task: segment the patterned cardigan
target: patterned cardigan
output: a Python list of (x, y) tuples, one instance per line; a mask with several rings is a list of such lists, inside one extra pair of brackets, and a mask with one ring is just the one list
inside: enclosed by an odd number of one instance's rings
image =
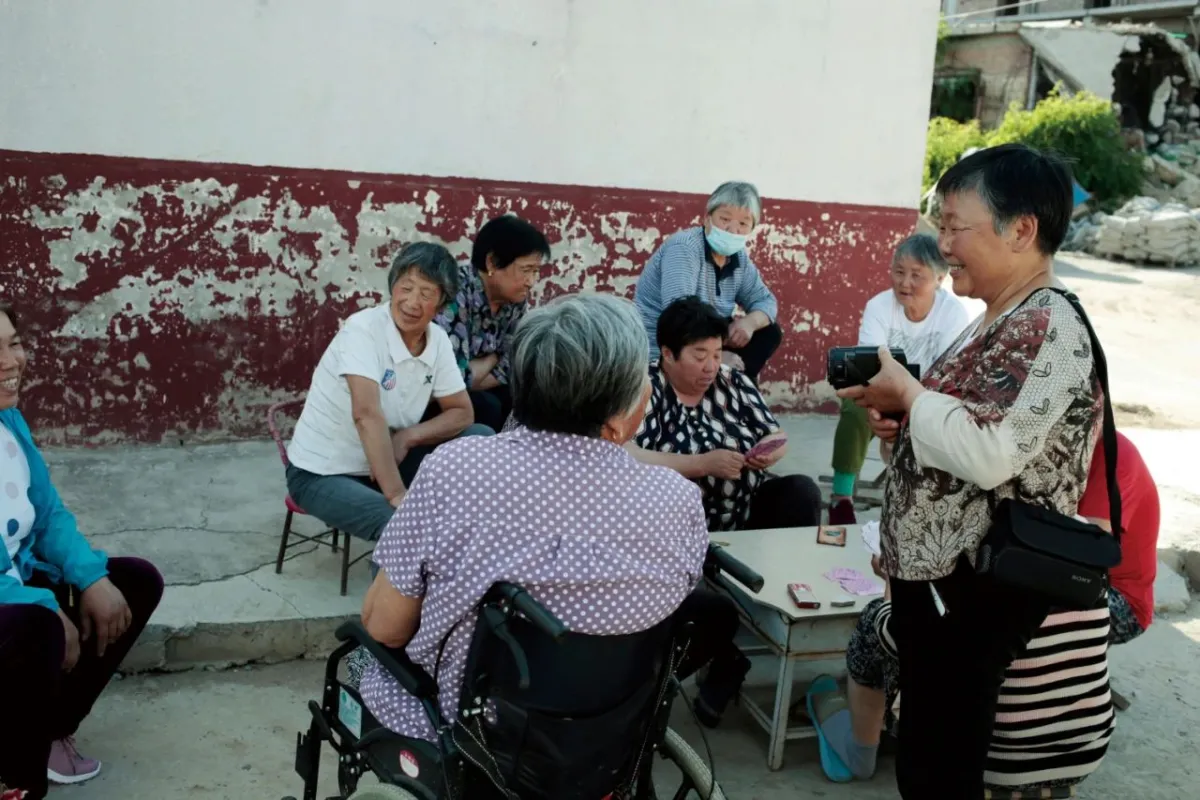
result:
[(1070, 515), (1075, 514), (1086, 483), (1101, 418), (1102, 396), (1095, 373), (1087, 329), (1068, 300), (1055, 292), (1039, 289), (1013, 311), (1000, 317), (978, 336), (970, 325), (933, 365), (921, 381), (927, 390), (916, 399), (897, 440), (885, 486), (885, 500), (881, 523), (882, 566), (887, 575), (904, 580), (933, 580), (951, 574), (963, 553), (972, 561), (992, 519), (992, 502), (1008, 497)]

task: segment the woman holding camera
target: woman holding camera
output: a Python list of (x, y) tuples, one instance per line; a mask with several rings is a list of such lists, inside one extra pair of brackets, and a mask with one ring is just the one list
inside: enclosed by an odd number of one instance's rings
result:
[[(881, 523), (882, 571), (889, 577), (902, 702), (897, 780), (903, 798), (984, 796), (985, 777), (1007, 789), (1075, 783), (1094, 770), (1104, 757), (1113, 722), (1105, 661), (1109, 616), (1104, 600), (1095, 609), (1066, 613), (1063, 635), (1071, 642), (1086, 633), (1101, 639), (1093, 649), (1068, 652), (1084, 679), (1046, 683), (1034, 674), (1028, 695), (998, 707), (997, 698), (1004, 674), (1051, 612), (1051, 602), (1040, 592), (1025, 591), (976, 571), (976, 558), (998, 502), (1006, 498), (1063, 515), (1074, 515), (1083, 494), (1096, 441), (1103, 400), (1086, 325), (1069, 300), (1056, 291), (1051, 260), (1064, 239), (1072, 208), (1072, 177), (1062, 161), (1018, 144), (979, 151), (954, 165), (937, 184), (943, 201), (939, 238), (957, 294), (984, 300), (987, 312), (958, 337), (918, 382), (881, 348), (882, 369), (869, 385), (838, 392), (866, 408), (873, 433), (894, 444)], [(993, 731), (1013, 732), (1000, 775), (986, 760)], [(1043, 714), (1046, 705), (1069, 708), (1071, 713)], [(902, 425), (883, 416), (896, 411), (907, 415)]]
[[(858, 346), (885, 346), (904, 351), (907, 363), (918, 365), (923, 373), (954, 340), (969, 321), (965, 305), (942, 285), (949, 268), (938, 248), (937, 241), (929, 235), (915, 234), (904, 240), (895, 250), (890, 267), (891, 287), (873, 297), (865, 306), (859, 330)], [(834, 442), (832, 465), (834, 472), (829, 522), (837, 526), (856, 523), (853, 502), (855, 483), (864, 463), (872, 436), (865, 410), (849, 400), (843, 400)]]

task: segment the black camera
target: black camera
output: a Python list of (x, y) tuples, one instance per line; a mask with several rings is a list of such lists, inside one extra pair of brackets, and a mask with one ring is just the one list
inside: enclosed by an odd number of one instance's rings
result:
[[(854, 386), (866, 385), (880, 370), (880, 363), (877, 346), (854, 346), (852, 347), (834, 347), (829, 351), (827, 363), (827, 379), (836, 391)], [(897, 362), (905, 366), (915, 378), (920, 379), (919, 365), (908, 365), (904, 351), (893, 347), (889, 352)]]

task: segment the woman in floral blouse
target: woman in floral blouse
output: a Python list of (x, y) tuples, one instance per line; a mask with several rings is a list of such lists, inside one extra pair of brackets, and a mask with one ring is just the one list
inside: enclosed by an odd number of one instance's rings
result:
[(528, 307), (527, 298), (551, 252), (544, 234), (533, 225), (513, 215), (504, 215), (488, 221), (476, 235), (470, 263), (459, 266), (459, 293), (435, 320), (449, 335), (474, 408), (476, 422), (500, 431), (511, 410), (509, 342)]
[[(986, 313), (963, 332), (919, 382), (882, 351), (883, 367), (869, 385), (839, 392), (868, 408), (873, 432), (893, 445), (882, 519), (882, 571), (889, 576), (903, 701), (897, 779), (902, 797), (983, 797), (985, 765), (1004, 673), (1051, 611), (1046, 599), (979, 576), (973, 568), (978, 548), (992, 521), (991, 504), (1006, 497), (1073, 516), (1083, 493), (1098, 433), (1102, 399), (1086, 328), (1070, 302), (1054, 290), (1053, 256), (1064, 239), (1072, 208), (1072, 180), (1064, 162), (1020, 145), (1006, 145), (974, 153), (951, 168), (938, 183), (943, 203), (938, 244), (949, 263), (955, 293), (985, 301)], [(1076, 782), (1099, 766), (1111, 731), (1110, 698), (1106, 676), (1078, 704), (1108, 721), (1086, 728), (1055, 749), (1056, 762), (1044, 771), (1038, 737), (1013, 740), (1013, 772), (1006, 775), (1006, 788)], [(1036, 699), (1003, 709), (1012, 724), (1037, 717), (1037, 708), (1059, 701), (1063, 686), (1042, 685)], [(1076, 624), (1087, 629), (1108, 628), (1108, 605), (1080, 613)], [(1072, 719), (1043, 720), (1047, 736)], [(901, 425), (882, 416), (895, 411), (908, 415)]]

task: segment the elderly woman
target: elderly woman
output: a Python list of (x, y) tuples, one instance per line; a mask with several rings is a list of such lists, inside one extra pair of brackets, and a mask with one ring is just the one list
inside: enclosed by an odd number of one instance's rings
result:
[(488, 221), (475, 237), (470, 263), (459, 266), (459, 287), (456, 295), (436, 320), (449, 336), (459, 367), (467, 386), (477, 422), (499, 431), (511, 412), (509, 343), (527, 308), (527, 298), (551, 252), (544, 234), (531, 224), (515, 216), (506, 214)]
[(657, 333), (661, 357), (649, 366), (653, 393), (631, 451), (645, 462), (665, 466), (700, 484), (710, 531), (810, 526), (819, 524), (821, 492), (807, 476), (768, 477), (767, 471), (786, 456), (786, 442), (763, 458), (746, 457), (754, 446), (764, 441), (787, 440), (758, 390), (745, 374), (720, 362), (730, 324), (712, 306), (693, 296), (671, 302), (657, 320)]
[[(440, 244), (420, 242), (407, 245), (397, 255), (388, 274), (389, 302), (354, 313), (345, 322), (320, 359), (288, 450), (287, 488), (295, 502), (324, 523), (362, 539), (374, 541), (404, 497), (422, 459), (438, 444), (462, 435), (490, 434), (491, 429), (473, 424), (472, 407), (446, 333), (431, 320), (457, 291), (457, 267), (450, 253)], [(433, 397), (441, 413), (427, 413)]]
[(28, 798), (45, 798), (49, 782), (74, 785), (98, 775), (101, 763), (79, 754), (73, 736), (143, 629), (163, 595), (163, 579), (153, 565), (137, 558), (110, 558), (92, 548), (78, 530), (74, 517), (63, 505), (21, 412), (17, 408), (27, 359), (17, 315), (11, 305), (0, 300), (0, 487), (0, 520), (4, 520), (4, 548), (0, 548), (0, 685), (5, 686), (4, 723), (0, 728), (0, 790), (26, 791)]
[[(828, 715), (818, 722), (837, 758), (855, 778), (868, 779), (873, 775), (882, 730), (896, 735), (899, 706), (899, 667), (891, 624), (891, 602), (886, 598), (874, 600), (865, 607), (847, 648), (848, 691), (844, 710), (838, 698), (822, 698), (815, 707)], [(1087, 660), (1088, 651), (1103, 650), (1105, 627), (1079, 630), (1069, 614), (1049, 614), (1022, 654), (1008, 669), (998, 697), (998, 725), (994, 728), (984, 779), (993, 789), (993, 795), (1007, 783), (1007, 751), (1011, 738), (1046, 733), (1036, 729), (1062, 716), (1080, 713), (1077, 696), (1064, 692), (1051, 704), (1039, 703), (1037, 716), (1018, 719), (1012, 712), (1025, 702), (1024, 689), (1034, 681), (1047, 685), (1063, 679), (1087, 686), (1104, 682), (1105, 660)], [(1110, 572), (1108, 645), (1124, 644), (1140, 635), (1152, 621), (1154, 580), (1160, 511), (1156, 485), (1137, 448), (1122, 434), (1118, 433), (1118, 485), (1122, 503), (1123, 528), (1121, 565)], [(1077, 513), (1102, 527), (1111, 530), (1103, 447), (1096, 446), (1086, 488)], [(1091, 707), (1092, 723), (1111, 731), (1112, 711), (1105, 703)], [(1073, 726), (1050, 734), (1068, 744), (1077, 733)], [(837, 766), (826, 759), (822, 762), (830, 779), (838, 780)], [(1057, 658), (1074, 650), (1084, 656), (1084, 661)], [(1062, 637), (1070, 631), (1072, 650), (1062, 651)], [(1089, 739), (1094, 748), (1106, 744), (1107, 736)], [(1044, 738), (1041, 745), (1053, 747), (1057, 742)], [(1046, 670), (1057, 659), (1057, 670)]]
[[(842, 390), (840, 394), (868, 408), (872, 431), (893, 446), (881, 524), (882, 572), (889, 577), (902, 702), (897, 779), (902, 797), (982, 797), (1002, 678), (1052, 611), (1049, 599), (976, 572), (974, 563), (998, 501), (1007, 498), (1067, 515), (1075, 514), (1087, 482), (1103, 401), (1086, 326), (1068, 299), (1054, 291), (1053, 256), (1064, 239), (1073, 206), (1070, 170), (1060, 160), (1017, 144), (981, 150), (955, 164), (937, 184), (942, 201), (939, 245), (949, 264), (955, 293), (984, 300), (987, 309), (917, 381), (881, 348), (882, 369), (868, 386)], [(1102, 761), (1112, 723), (1106, 671), (1090, 676), (1069, 675), (1042, 686), (1037, 702), (1004, 707), (1008, 737), (1002, 785), (1007, 789), (1080, 781)], [(1107, 633), (1109, 612), (1106, 604), (1091, 610), (1065, 613), (1065, 625)], [(1049, 723), (1037, 708), (1073, 705), (1089, 713), (1058, 715)], [(1076, 654), (1094, 664), (1106, 657), (1103, 647)], [(898, 412), (908, 415), (902, 426), (882, 415)]]
[[(698, 582), (708, 541), (698, 489), (672, 471), (642, 465), (622, 449), (639, 425), (648, 396), (646, 339), (635, 309), (625, 300), (595, 294), (560, 298), (528, 314), (513, 339), (511, 381), (516, 427), (497, 436), (464, 440), (442, 447), (426, 460), (406, 500), (386, 528), (373, 554), (381, 569), (364, 601), (363, 623), (370, 634), (385, 645), (405, 648), (412, 661), (438, 677), (440, 708), (449, 717), (455, 716), (479, 600), (498, 579), (519, 583), (573, 631), (594, 635), (618, 635), (647, 630), (673, 613)], [(400, 734), (432, 740), (435, 736), (420, 705), (373, 661), (361, 684), (364, 700), (377, 721)]]
[[(969, 321), (964, 305), (942, 285), (949, 268), (932, 236), (916, 234), (904, 240), (894, 252), (890, 271), (891, 287), (872, 298), (865, 306), (859, 331), (858, 346), (901, 348), (908, 363), (919, 365), (923, 374), (961, 332)], [(844, 400), (834, 439), (833, 458), (834, 477), (829, 521), (836, 525), (856, 523), (853, 504), (854, 486), (863, 465), (872, 436), (865, 411), (850, 400)]]
[[(819, 487), (807, 476), (768, 477), (767, 471), (786, 455), (786, 442), (762, 458), (749, 455), (756, 444), (785, 438), (759, 391), (745, 374), (720, 362), (730, 323), (710, 305), (695, 297), (684, 297), (669, 304), (658, 319), (656, 335), (662, 357), (650, 366), (651, 398), (635, 439), (627, 447), (640, 462), (667, 467), (699, 484), (703, 497), (707, 526), (710, 531), (812, 526), (819, 523), (821, 501)], [(697, 615), (710, 637), (702, 654), (695, 655), (695, 660), (710, 666), (699, 686), (694, 710), (702, 723), (714, 728), (744, 681), (751, 664), (733, 642), (738, 626), (736, 609), (722, 596), (700, 590), (690, 600), (690, 608), (705, 610)]]
[[(782, 330), (776, 323), (778, 303), (746, 251), (746, 243), (762, 216), (761, 199), (751, 183), (727, 182), (718, 187), (708, 199), (703, 225), (681, 231), (670, 237), (650, 258), (636, 286), (635, 300), (649, 338), (651, 360), (658, 358), (660, 344), (656, 338), (658, 320), (664, 309), (678, 298), (698, 295), (730, 323), (723, 350), (724, 363), (736, 367), (756, 383), (761, 370), (782, 341)], [(734, 312), (738, 306), (746, 313), (735, 319)]]

